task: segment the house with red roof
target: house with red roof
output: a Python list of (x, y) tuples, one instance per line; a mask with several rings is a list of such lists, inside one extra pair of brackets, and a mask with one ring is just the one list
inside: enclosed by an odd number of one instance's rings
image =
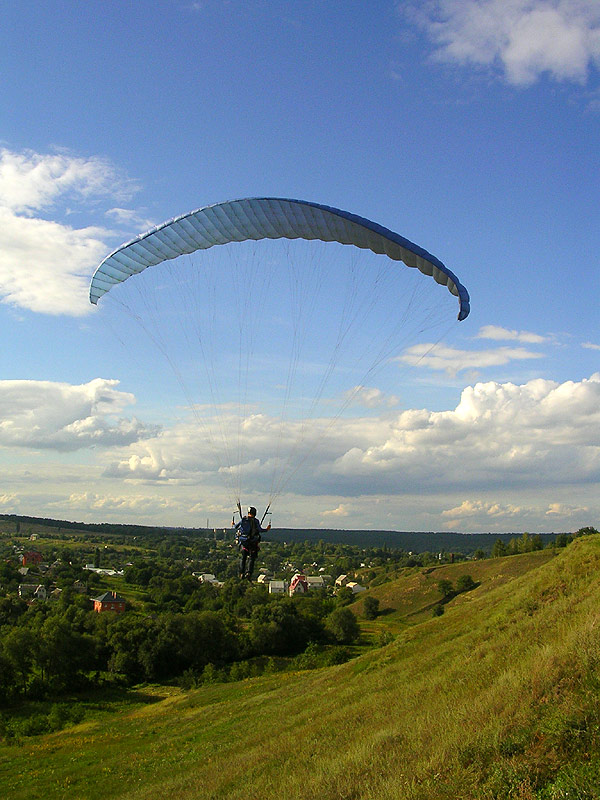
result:
[(92, 599), (94, 606), (94, 611), (101, 613), (107, 611), (111, 611), (115, 613), (122, 613), (126, 607), (126, 600), (113, 591), (108, 591), (98, 597)]

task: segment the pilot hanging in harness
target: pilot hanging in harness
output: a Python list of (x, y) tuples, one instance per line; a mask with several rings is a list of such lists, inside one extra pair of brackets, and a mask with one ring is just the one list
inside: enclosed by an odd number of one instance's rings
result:
[[(240, 549), (240, 554), (239, 573), (241, 578), (251, 580), (255, 562), (259, 549), (259, 544), (261, 540), (261, 533), (263, 529), (259, 520), (256, 519), (256, 508), (249, 506), (247, 514), (235, 525), (236, 535), (236, 543)], [(270, 523), (265, 530), (269, 531), (271, 527)]]

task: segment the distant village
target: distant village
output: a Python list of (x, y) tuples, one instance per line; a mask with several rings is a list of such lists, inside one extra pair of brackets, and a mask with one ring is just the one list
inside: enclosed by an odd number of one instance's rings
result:
[[(362, 586), (345, 575), (339, 575), (334, 582), (332, 576), (323, 573), (315, 576), (308, 576), (298, 572), (294, 575), (289, 582), (284, 580), (274, 580), (264, 568), (259, 571), (257, 579), (258, 584), (268, 585), (268, 594), (287, 594), (291, 596), (308, 593), (312, 590), (325, 589), (332, 585), (336, 588), (347, 587), (355, 594), (366, 591), (366, 587)], [(224, 585), (211, 573), (193, 573), (202, 583), (209, 583), (217, 587)]]
[[(289, 581), (274, 579), (265, 568), (260, 568), (256, 580), (257, 584), (266, 586), (269, 594), (296, 596), (330, 588), (335, 591), (344, 587), (354, 594), (363, 593), (367, 589), (345, 573), (334, 578), (320, 567), (318, 575), (308, 575), (297, 571)], [(15, 557), (20, 563), (18, 571), (24, 580), (18, 586), (18, 595), (22, 600), (45, 602), (59, 598), (62, 591), (59, 587), (47, 588), (46, 584), (32, 578), (52, 573), (61, 564), (60, 559), (53, 563), (44, 563), (42, 554), (32, 547), (15, 547)], [(90, 598), (94, 611), (100, 613), (107, 612), (120, 613), (126, 610), (127, 600), (113, 590), (108, 590), (95, 597)], [(99, 576), (123, 578), (126, 570), (99, 567), (92, 563), (86, 563), (82, 569)], [(205, 572), (192, 572), (192, 576), (202, 583), (211, 585), (218, 590), (224, 585), (214, 574)], [(87, 586), (82, 580), (75, 580), (72, 588), (83, 595), (87, 592)], [(35, 541), (37, 535), (32, 533), (30, 540)]]

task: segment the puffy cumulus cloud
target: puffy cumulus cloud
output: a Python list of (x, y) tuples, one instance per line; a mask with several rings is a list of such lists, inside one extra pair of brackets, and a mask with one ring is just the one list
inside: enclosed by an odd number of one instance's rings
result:
[(148, 428), (134, 418), (129, 419), (119, 416), (124, 408), (136, 402), (133, 395), (117, 389), (118, 381), (98, 378), (81, 385), (41, 381), (20, 380), (0, 381), (0, 446), (54, 450), (66, 452), (92, 446), (106, 447), (130, 444), (146, 436), (155, 435), (157, 428)]
[(457, 517), (455, 518), (478, 516), (483, 515), (491, 517), (514, 517), (522, 514), (524, 509), (520, 506), (508, 505), (502, 505), (496, 502), (488, 502), (480, 500), (465, 500), (460, 505), (442, 512), (442, 517)]
[(546, 342), (548, 338), (528, 331), (519, 331), (506, 329), (499, 326), (492, 325), (488, 325), (482, 327), (479, 331), (476, 338), (480, 338), (503, 341), (517, 341), (521, 343), (534, 344)]
[(450, 509), (442, 511), (441, 516), (447, 520), (443, 525), (448, 529), (453, 529), (474, 523), (482, 528), (497, 527), (498, 522), (504, 525), (521, 519), (528, 514), (528, 510), (520, 506), (480, 500), (464, 500), (461, 504)]
[(530, 86), (545, 73), (555, 79), (582, 82), (586, 80), (590, 66), (600, 64), (600, 4), (595, 0), (432, 0), (426, 3), (397, 4), (399, 9), (425, 30), (437, 47), (438, 58), (463, 64), (470, 63), (483, 66), (500, 65), (508, 82), (517, 86)]
[[(188, 421), (184, 421), (169, 429), (162, 430), (131, 447), (123, 449), (115, 458), (112, 454), (104, 471), (104, 477), (135, 482), (166, 482), (174, 484), (196, 484), (200, 481), (219, 483), (235, 480), (235, 471), (227, 457), (227, 446), (238, 436), (231, 416), (215, 421), (208, 418), (201, 423), (194, 416)], [(256, 443), (264, 439), (250, 423), (246, 428), (245, 441)], [(251, 461), (243, 466), (250, 468), (259, 466)]]
[(60, 200), (66, 213), (65, 204), (76, 197), (78, 207), (105, 198), (127, 198), (137, 188), (124, 177), (107, 160), (92, 157), (87, 159), (63, 154), (40, 154), (29, 151), (18, 153), (5, 149), (0, 149), (0, 300), (14, 306), (42, 313), (80, 315), (88, 313), (90, 309), (87, 293), (90, 272), (106, 253), (109, 231), (97, 226), (86, 226), (79, 228), (42, 216), (42, 211), (55, 207)]
[(452, 508), (442, 511), (441, 516), (445, 519), (444, 528), (452, 529), (507, 530), (532, 526), (538, 529), (544, 525), (544, 520), (550, 527), (564, 526), (564, 530), (574, 530), (586, 524), (585, 520), (589, 519), (590, 507), (559, 502), (552, 502), (545, 506), (542, 502), (534, 503), (528, 502), (517, 505), (491, 500), (477, 499), (473, 500), (469, 499)]
[[(521, 385), (494, 382), (478, 383), (465, 389), (456, 408), (445, 411), (412, 409), (379, 417), (341, 418), (331, 425), (329, 420), (315, 420), (307, 427), (298, 422), (274, 420), (266, 415), (252, 415), (240, 429), (240, 440), (232, 418), (199, 426), (184, 424), (124, 449), (117, 460), (112, 459), (105, 475), (133, 481), (222, 484), (225, 479), (248, 490), (269, 493), (274, 477), (282, 474), (285, 488), (297, 496), (337, 498), (325, 510), (346, 508), (344, 498), (372, 495), (391, 496), (479, 491), (499, 488), (516, 491), (573, 485), (592, 485), (600, 479), (600, 373), (582, 381), (560, 383), (539, 379)], [(216, 454), (227, 460), (220, 435), (236, 445), (230, 452), (235, 467), (220, 466)]]
[(600, 374), (586, 381), (560, 383), (539, 379), (520, 385), (491, 382), (477, 384), (464, 390), (459, 405), (452, 411), (409, 410), (399, 415), (386, 439), (365, 448), (349, 443), (345, 453), (333, 464), (331, 478), (336, 473), (349, 490), (371, 485), (376, 492), (407, 492), (419, 490), (424, 493), (464, 488), (547, 486), (591, 482), (600, 480)]
[(233, 414), (225, 413), (220, 417), (192, 418), (122, 450), (117, 459), (111, 458), (104, 472), (105, 477), (130, 481), (197, 485), (201, 482), (234, 487), (242, 483), (247, 490), (270, 492), (279, 477), (288, 478), (307, 471), (310, 482), (317, 480), (316, 471), (321, 463), (329, 463), (344, 453), (349, 441), (364, 447), (382, 437), (382, 428), (388, 431), (392, 420), (375, 418), (291, 420), (286, 421), (263, 414), (253, 414), (242, 420)]
[(2, 301), (13, 306), (47, 314), (68, 314), (78, 316), (86, 314), (91, 307), (88, 298), (89, 275), (82, 274), (100, 261), (107, 249), (102, 239), (107, 233), (99, 228), (72, 229), (68, 226), (47, 220), (22, 217), (0, 207), (0, 294)]
[(464, 370), (476, 370), (489, 367), (504, 365), (516, 360), (529, 360), (543, 357), (540, 353), (521, 347), (501, 347), (479, 351), (463, 350), (433, 343), (420, 343), (407, 348), (396, 360), (414, 367), (423, 367), (435, 370), (444, 371), (453, 376)]
[(346, 517), (350, 516), (351, 512), (350, 507), (346, 504), (339, 504), (336, 508), (328, 510), (323, 511), (322, 514), (323, 517)]

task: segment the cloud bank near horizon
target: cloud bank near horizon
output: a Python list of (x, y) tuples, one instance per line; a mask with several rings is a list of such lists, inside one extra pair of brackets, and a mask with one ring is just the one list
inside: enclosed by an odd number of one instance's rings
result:
[[(314, 437), (300, 436), (301, 421), (279, 422), (264, 414), (252, 414), (242, 425), (243, 451), (248, 454), (243, 467), (247, 492), (267, 492), (277, 460), (310, 464), (310, 469), (299, 469), (289, 487), (294, 493), (309, 497), (328, 495), (340, 498), (384, 494), (399, 496), (415, 492), (430, 495), (442, 492), (472, 493), (502, 487), (515, 489), (589, 484), (600, 479), (600, 372), (587, 379), (560, 383), (539, 378), (520, 385), (490, 381), (465, 387), (456, 408), (444, 411), (411, 409), (375, 417), (341, 418), (332, 427), (324, 420), (314, 422)], [(228, 469), (222, 464), (220, 477), (206, 430), (191, 421), (159, 432), (156, 436), (146, 435), (121, 449), (117, 459), (113, 450), (107, 452), (106, 477), (155, 485), (170, 483), (198, 485), (201, 481), (218, 484)], [(236, 419), (224, 415), (218, 425), (237, 437)], [(256, 454), (270, 455), (261, 460)]]
[[(286, 525), (404, 529), (403, 514), (420, 521), (416, 529), (509, 530), (523, 526), (530, 530), (561, 530), (594, 523), (600, 511), (594, 489), (600, 478), (600, 372), (580, 381), (533, 380), (520, 384), (485, 381), (465, 388), (456, 407), (445, 411), (413, 409), (392, 412), (385, 407), (381, 416), (342, 418), (332, 427), (318, 421), (318, 447), (312, 439), (301, 442), (297, 458), (308, 456), (307, 468), (298, 470), (284, 490)], [(219, 467), (209, 443), (210, 422), (199, 426), (192, 418), (161, 430), (124, 415), (136, 398), (118, 388), (118, 381), (97, 379), (80, 386), (34, 381), (0, 381), (0, 454), (55, 452), (57, 461), (70, 457), (60, 469), (22, 457), (23, 466), (13, 470), (0, 498), (0, 510), (27, 513), (26, 497), (37, 497), (37, 507), (51, 515), (121, 521), (130, 514), (150, 524), (160, 518), (178, 524), (203, 525), (205, 515), (214, 514), (224, 525), (232, 504), (227, 491), (227, 467)], [(244, 421), (243, 434), (248, 455), (243, 472), (243, 497), (267, 497), (276, 460), (291, 456), (289, 445), (298, 435), (300, 422), (280, 423), (266, 414), (254, 414)], [(95, 462), (77, 466), (69, 454), (93, 447)], [(219, 424), (234, 425), (227, 409)]]

